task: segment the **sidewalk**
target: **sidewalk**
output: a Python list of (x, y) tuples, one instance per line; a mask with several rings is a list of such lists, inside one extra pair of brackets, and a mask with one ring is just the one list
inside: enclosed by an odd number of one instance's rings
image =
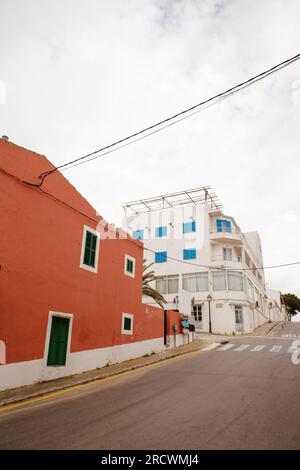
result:
[(102, 368), (50, 381), (42, 382), (31, 385), (0, 392), (0, 406), (2, 406), (50, 393), (55, 391), (105, 378), (139, 368), (162, 361), (181, 355), (201, 350), (206, 344), (217, 340), (204, 339), (206, 340), (196, 340), (189, 344), (169, 349), (159, 353), (134, 359)]
[(284, 326), (284, 322), (266, 322), (260, 326), (255, 329), (252, 333), (247, 333), (247, 336), (266, 336), (270, 335), (271, 332), (280, 331)]

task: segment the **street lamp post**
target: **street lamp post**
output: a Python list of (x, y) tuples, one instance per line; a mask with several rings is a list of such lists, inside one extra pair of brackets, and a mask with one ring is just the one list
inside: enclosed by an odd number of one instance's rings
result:
[(207, 297), (208, 304), (209, 308), (209, 333), (212, 333), (211, 320), (211, 304), (212, 296), (209, 294)]

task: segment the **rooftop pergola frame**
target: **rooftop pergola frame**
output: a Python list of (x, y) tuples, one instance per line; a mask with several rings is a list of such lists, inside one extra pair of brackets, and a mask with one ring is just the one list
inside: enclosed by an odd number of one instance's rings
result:
[(186, 190), (140, 200), (129, 202), (123, 205), (125, 216), (157, 211), (182, 205), (191, 204), (202, 204), (207, 203), (211, 209), (221, 210), (223, 207), (218, 197), (214, 192), (211, 192), (211, 186), (204, 186), (198, 188)]

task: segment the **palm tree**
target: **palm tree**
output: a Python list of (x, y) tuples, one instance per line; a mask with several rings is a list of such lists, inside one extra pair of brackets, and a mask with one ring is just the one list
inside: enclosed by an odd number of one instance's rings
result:
[(143, 277), (142, 294), (146, 296), (150, 297), (158, 304), (163, 308), (163, 306), (166, 302), (162, 294), (161, 294), (155, 289), (149, 285), (149, 283), (156, 280), (156, 278), (155, 274), (153, 270), (149, 271), (147, 270), (154, 264), (153, 262), (147, 265), (147, 261), (145, 258), (143, 261)]

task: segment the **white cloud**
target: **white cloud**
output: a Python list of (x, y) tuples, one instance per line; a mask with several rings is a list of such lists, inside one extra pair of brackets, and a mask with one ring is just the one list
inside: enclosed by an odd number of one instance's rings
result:
[[(0, 107), (1, 133), (9, 135), (12, 141), (47, 155), (54, 163), (58, 164), (96, 149), (132, 132), (202, 100), (297, 53), (300, 36), (298, 22), (300, 7), (298, 0), (233, 1), (191, 0), (106, 1), (52, 0), (0, 0), (0, 44), (5, 45), (0, 52), (0, 80), (6, 84), (9, 94), (6, 104)], [(300, 104), (294, 99), (300, 77), (300, 61), (253, 87), (174, 126), (111, 155), (64, 173), (108, 220), (120, 222), (120, 206), (126, 201), (209, 183), (219, 195), (228, 213), (232, 213), (244, 231), (258, 230), (262, 239), (265, 265), (300, 260), (298, 242), (300, 234), (298, 177), (299, 173), (299, 120)], [(298, 279), (299, 267), (269, 271), (266, 276), (270, 287), (300, 293)]]

